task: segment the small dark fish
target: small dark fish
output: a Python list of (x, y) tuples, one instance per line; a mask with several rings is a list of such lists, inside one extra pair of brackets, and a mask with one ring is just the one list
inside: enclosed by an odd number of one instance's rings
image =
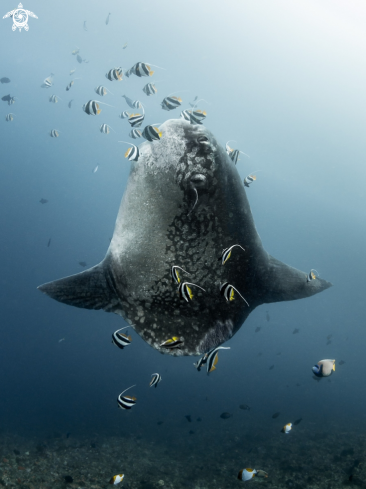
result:
[(106, 19), (105, 23), (107, 26), (109, 22), (109, 18), (111, 14), (112, 13), (109, 13)]
[(20, 451), (16, 449), (14, 449), (13, 452), (15, 455), (20, 455)]
[(159, 425), (163, 424), (163, 421), (159, 421), (158, 420), (157, 425), (161, 426)]
[(65, 478), (64, 479), (66, 483), (72, 483), (73, 481), (73, 477), (72, 477), (68, 475), (67, 475), (63, 477)]
[(252, 449), (253, 450), (252, 446), (248, 451), (247, 453), (251, 453)]
[(47, 247), (50, 247), (51, 241), (51, 237), (48, 242)]
[(270, 317), (268, 311), (266, 311), (266, 319), (268, 323), (270, 321)]
[(48, 200), (43, 198), (39, 201), (42, 205), (43, 204), (48, 203)]
[(339, 365), (342, 365), (346, 363), (345, 361), (341, 360), (339, 361)]
[(259, 357), (262, 356), (262, 352), (259, 352), (257, 356)]
[(88, 31), (86, 24), (86, 21), (84, 21), (83, 28), (85, 31)]
[(328, 340), (326, 344), (326, 345), (330, 345), (332, 343), (331, 340)]
[(293, 332), (293, 334), (295, 334), (299, 333), (300, 330), (297, 328), (295, 328)]
[(332, 338), (332, 334), (330, 334), (327, 336), (327, 340), (330, 340)]
[(352, 481), (353, 479), (353, 475), (352, 473), (349, 477), (349, 481)]
[(293, 422), (294, 427), (295, 426), (301, 423), (302, 419), (303, 418), (300, 418), (296, 420)]
[(71, 434), (69, 431), (66, 435), (67, 440), (71, 435)]
[(4, 96), (3, 96), (1, 100), (3, 101), (7, 101), (9, 102), (12, 98), (13, 97), (9, 94)]
[(185, 418), (189, 421), (187, 422), (192, 422), (191, 415), (185, 415)]
[(250, 407), (246, 404), (241, 404), (239, 407), (240, 409), (245, 410), (250, 410)]
[(73, 99), (69, 101), (71, 102), (68, 103), (68, 108), (71, 108), (72, 106)]
[(86, 267), (87, 265), (87, 263), (83, 261), (79, 261), (79, 265), (83, 267)]
[(280, 412), (276, 412), (272, 415), (272, 419), (276, 419), (280, 414)]
[(233, 416), (233, 414), (226, 412), (222, 413), (222, 415), (221, 413), (220, 418), (224, 419), (228, 419)]
[(269, 371), (270, 370), (274, 369), (274, 365), (273, 365), (269, 367)]
[(281, 352), (279, 352), (276, 354), (277, 356), (281, 355)]
[(190, 435), (195, 434), (195, 431), (191, 430), (189, 432)]
[(199, 416), (196, 421), (199, 422), (203, 421), (202, 420)]
[(256, 333), (260, 331), (261, 329), (262, 328), (258, 326), (257, 328), (256, 326), (255, 333)]
[(155, 374), (152, 374), (152, 378), (150, 383), (150, 387), (155, 386), (156, 389), (157, 385), (162, 379), (161, 380), (161, 375), (157, 373), (153, 373)]
[(2, 77), (0, 80), (0, 83), (10, 83), (11, 80), (10, 79), (6, 77)]
[(83, 60), (82, 59), (80, 55), (77, 55), (76, 57), (77, 61), (81, 64)]

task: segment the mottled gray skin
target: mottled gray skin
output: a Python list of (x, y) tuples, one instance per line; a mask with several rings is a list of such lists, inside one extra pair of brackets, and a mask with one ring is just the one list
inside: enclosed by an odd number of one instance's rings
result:
[[(203, 126), (192, 125), (183, 120), (169, 120), (160, 127), (163, 134), (160, 141), (146, 142), (140, 146), (141, 156), (132, 166), (127, 188), (121, 203), (112, 240), (105, 258), (99, 265), (79, 274), (40, 286), (40, 290), (59, 301), (79, 307), (104, 310), (117, 313), (130, 323), (146, 342), (162, 352), (177, 355), (199, 355), (226, 341), (237, 332), (252, 310), (260, 304), (309, 297), (331, 286), (327, 281), (318, 278), (307, 283), (307, 273), (294, 269), (271, 257), (264, 249), (255, 227), (244, 186), (233, 163), (211, 133)], [(206, 290), (204, 291), (192, 286), (193, 300), (187, 303), (179, 298), (177, 285), (173, 282), (170, 273), (172, 265), (178, 265), (191, 274), (180, 273), (182, 280), (195, 283)], [(226, 282), (234, 285), (247, 301), (249, 308), (237, 293), (233, 301), (227, 302), (220, 292), (220, 284)], [(182, 337), (184, 344), (180, 350), (169, 350), (158, 345), (174, 336)], [(224, 266), (219, 260), (222, 250), (239, 243), (246, 251), (234, 247), (230, 258)], [(195, 187), (198, 193), (198, 202), (193, 210), (196, 199)], [(200, 141), (201, 136), (208, 138), (208, 142)]]

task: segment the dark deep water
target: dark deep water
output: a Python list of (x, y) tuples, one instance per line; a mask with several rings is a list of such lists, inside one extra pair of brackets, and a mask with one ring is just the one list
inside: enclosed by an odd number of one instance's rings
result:
[[(365, 457), (365, 332), (364, 328), (365, 226), (365, 89), (366, 7), (357, 0), (277, 2), (266, 0), (218, 3), (185, 1), (162, 2), (53, 3), (32, 0), (23, 7), (33, 11), (39, 19), (29, 18), (29, 31), (11, 31), (12, 19), (1, 19), (0, 30), (1, 56), (0, 77), (9, 77), (12, 82), (0, 85), (0, 97), (9, 93), (17, 99), (12, 106), (0, 100), (1, 148), (0, 182), (1, 214), (0, 373), (0, 485), (27, 488), (65, 487), (64, 475), (74, 477), (70, 487), (104, 487), (115, 473), (125, 473), (124, 488), (172, 487), (227, 488), (242, 485), (235, 477), (244, 466), (264, 469), (270, 477), (249, 482), (280, 488), (366, 486)], [(166, 114), (159, 105), (163, 97), (180, 89), (184, 109), (195, 96), (208, 100), (206, 125), (222, 143), (235, 139), (235, 145), (251, 157), (241, 156), (237, 166), (241, 178), (257, 170), (257, 180), (247, 191), (256, 226), (267, 251), (284, 262), (306, 271), (314, 268), (335, 287), (306, 300), (264, 305), (255, 310), (238, 333), (226, 344), (232, 349), (221, 353), (217, 369), (209, 376), (193, 368), (194, 357), (174, 358), (158, 354), (130, 330), (134, 343), (122, 351), (111, 344), (111, 334), (125, 324), (120, 317), (102, 312), (77, 309), (52, 301), (36, 290), (39, 284), (83, 270), (79, 262), (92, 266), (105, 257), (131, 164), (123, 157), (127, 147), (116, 142), (128, 139), (129, 124), (117, 116), (129, 108), (120, 94), (145, 102), (147, 124), (179, 116), (180, 108)], [(110, 68), (121, 65), (125, 70), (142, 59), (158, 66), (152, 79), (134, 77), (111, 83), (104, 76)], [(103, 106), (100, 117), (88, 117), (80, 108), (90, 98), (101, 100), (93, 88), (102, 84), (114, 92), (101, 99), (114, 107)], [(329, 379), (314, 380), (310, 368), (321, 358), (336, 358), (336, 370)], [(117, 395), (132, 383), (138, 402), (130, 413), (117, 409)], [(146, 82), (157, 80), (158, 94), (149, 98), (140, 90)], [(279, 432), (283, 424), (303, 418), (288, 436)], [(148, 387), (152, 372), (159, 372), (163, 378), (157, 389)], [(52, 71), (55, 85), (47, 90), (39, 86)], [(98, 131), (101, 123), (108, 123), (116, 131), (106, 135)], [(16, 2), (5, 0), (2, 16), (16, 7)], [(85, 62), (80, 65), (71, 53), (77, 46)], [(47, 101), (53, 93), (62, 98), (56, 105)], [(50, 138), (50, 129), (59, 129), (60, 138)], [(78, 78), (69, 92), (64, 89), (73, 78)], [(13, 122), (4, 121), (9, 112), (14, 113)], [(224, 411), (233, 415), (226, 420), (219, 417)]]

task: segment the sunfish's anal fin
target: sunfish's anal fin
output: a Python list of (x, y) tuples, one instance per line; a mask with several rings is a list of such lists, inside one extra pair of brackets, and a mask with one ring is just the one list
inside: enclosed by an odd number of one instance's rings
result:
[(269, 255), (268, 266), (264, 267), (261, 271), (264, 286), (260, 294), (261, 303), (266, 303), (295, 300), (309, 297), (323, 291), (332, 286), (331, 283), (318, 277), (311, 281), (307, 281), (307, 273), (294, 268), (276, 259)]
[(89, 309), (102, 309), (108, 312), (114, 312), (119, 313), (120, 308), (120, 303), (113, 278), (106, 267), (104, 267), (102, 263), (80, 273), (73, 275), (51, 282), (46, 283), (38, 287), (39, 290), (54, 299), (60, 302), (77, 307)]

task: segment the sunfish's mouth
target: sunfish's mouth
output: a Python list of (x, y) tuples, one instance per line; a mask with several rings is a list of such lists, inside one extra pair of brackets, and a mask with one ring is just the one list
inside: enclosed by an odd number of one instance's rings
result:
[(190, 182), (194, 187), (201, 188), (202, 188), (206, 186), (207, 180), (206, 176), (202, 174), (195, 174), (190, 177)]

